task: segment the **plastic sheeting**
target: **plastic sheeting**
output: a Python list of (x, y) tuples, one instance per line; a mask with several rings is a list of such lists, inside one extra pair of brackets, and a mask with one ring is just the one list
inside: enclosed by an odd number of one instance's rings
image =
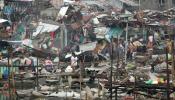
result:
[(105, 38), (106, 33), (110, 30), (110, 28), (104, 27), (99, 27), (94, 29), (94, 33), (96, 34), (96, 38)]
[(109, 41), (111, 40), (109, 39), (113, 36), (115, 38), (120, 37), (121, 34), (122, 36), (123, 30), (123, 29), (119, 27), (113, 27), (112, 29), (111, 27), (109, 31), (108, 31), (106, 36), (104, 37)]
[(61, 17), (65, 16), (69, 7), (70, 6), (65, 6), (67, 7), (62, 7), (59, 12), (59, 14)]
[(90, 51), (94, 50), (96, 46), (97, 42), (91, 42), (93, 43), (89, 43), (80, 45), (79, 46), (81, 52)]
[(39, 33), (48, 32), (52, 32), (56, 31), (59, 27), (59, 26), (45, 23), (40, 22), (37, 28), (36, 29), (36, 30), (33, 34), (34, 37), (38, 35)]
[(0, 23), (3, 23), (9, 21), (5, 19), (0, 19)]

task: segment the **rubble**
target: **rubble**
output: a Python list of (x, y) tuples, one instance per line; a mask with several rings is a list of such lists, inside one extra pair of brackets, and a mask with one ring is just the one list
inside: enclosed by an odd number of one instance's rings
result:
[[(0, 42), (0, 81), (4, 81), (9, 84), (9, 90), (14, 88), (16, 92), (10, 95), (21, 97), (26, 97), (45, 98), (54, 97), (87, 100), (92, 100), (96, 99), (105, 100), (113, 97), (114, 91), (115, 89), (115, 99), (119, 98), (122, 100), (126, 100), (135, 98), (139, 100), (148, 100), (148, 98), (164, 98), (171, 93), (171, 98), (174, 91), (173, 79), (174, 54), (172, 53), (175, 47), (172, 47), (174, 34), (170, 34), (174, 26), (175, 12), (174, 7), (165, 11), (144, 10), (134, 11), (127, 9), (118, 9), (110, 4), (111, 2), (100, 0), (95, 1), (63, 0), (38, 1), (38, 0), (25, 1), (21, 0), (5, 4), (2, 18), (0, 19), (1, 27), (0, 39), (2, 38)], [(130, 0), (119, 0), (123, 3), (132, 8), (140, 6), (138, 4)], [(14, 86), (18, 81), (21, 87), (25, 86), (28, 82), (28, 81), (37, 83), (34, 86), (30, 84), (28, 87), (33, 89), (26, 89)], [(76, 56), (75, 65), (71, 62), (73, 56)], [(18, 5), (22, 3), (27, 6), (26, 7)], [(2, 86), (3, 90), (7, 90), (7, 88)], [(39, 4), (47, 6), (40, 7)], [(159, 93), (163, 95), (158, 96)]]

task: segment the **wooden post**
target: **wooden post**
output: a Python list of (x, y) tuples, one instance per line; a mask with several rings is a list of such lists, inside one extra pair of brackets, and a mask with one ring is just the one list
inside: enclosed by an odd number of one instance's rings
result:
[(172, 45), (172, 52), (171, 50), (172, 56), (172, 70), (171, 70), (173, 83), (174, 87), (175, 85), (175, 68), (174, 55), (174, 38), (173, 36), (173, 41), (170, 43), (172, 43), (171, 47)]
[(112, 93), (113, 95), (112, 88), (112, 78), (113, 70), (112, 72), (113, 68), (113, 35), (111, 38), (111, 61), (110, 74), (110, 82), (109, 80), (110, 84), (110, 100), (112, 100)]
[(81, 73), (82, 69), (81, 67), (83, 66), (80, 66), (80, 100), (82, 99), (81, 90), (82, 84), (81, 86), (82, 82), (82, 73), (81, 75), (82, 71)]
[(84, 68), (84, 64), (85, 56), (83, 54), (83, 60), (80, 60), (80, 66), (81, 64), (80, 69), (80, 100), (82, 100), (82, 93), (81, 95), (82, 90), (81, 87), (82, 87), (81, 83), (82, 85), (82, 68)]
[(10, 81), (11, 83), (10, 78), (10, 53), (8, 49), (8, 82), (9, 88), (8, 86), (9, 94), (9, 100), (11, 100), (11, 90)]
[(11, 70), (10, 59), (12, 55), (11, 56), (12, 52), (12, 46), (11, 45), (7, 48), (8, 50), (8, 56), (7, 54), (8, 58), (8, 80), (9, 88), (8, 86), (9, 90), (9, 99), (11, 100), (12, 99), (11, 94), (11, 80), (10, 80), (12, 77)]
[(167, 81), (167, 86), (166, 90), (167, 94), (167, 100), (170, 100), (170, 89), (169, 78), (170, 74), (169, 76), (169, 71), (168, 58), (168, 49), (167, 46), (165, 52), (166, 50), (166, 67)]
[(125, 44), (125, 65), (127, 61), (127, 54), (128, 48), (127, 50), (128, 44), (128, 22), (125, 24), (127, 24), (126, 27), (126, 32), (125, 39), (126, 37)]
[(39, 81), (37, 80), (39, 80), (38, 76), (39, 72), (38, 65), (39, 67), (39, 61), (37, 56), (37, 71), (36, 75), (37, 83), (36, 81), (37, 85), (36, 83), (37, 87), (37, 91), (39, 88)]
[(116, 87), (115, 90), (115, 100), (118, 100), (118, 93), (117, 90), (118, 92), (118, 87)]

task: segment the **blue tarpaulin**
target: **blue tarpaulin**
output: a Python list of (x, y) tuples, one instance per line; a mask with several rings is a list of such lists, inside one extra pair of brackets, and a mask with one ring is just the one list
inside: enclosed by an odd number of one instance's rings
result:
[(123, 29), (119, 27), (111, 27), (109, 31), (108, 31), (106, 36), (105, 36), (108, 41), (110, 41), (111, 37), (113, 36), (115, 38), (120, 37), (122, 35), (123, 31)]

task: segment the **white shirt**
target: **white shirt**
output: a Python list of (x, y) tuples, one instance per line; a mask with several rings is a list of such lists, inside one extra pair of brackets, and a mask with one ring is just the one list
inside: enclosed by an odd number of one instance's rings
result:
[(71, 66), (77, 66), (77, 62), (78, 58), (77, 57), (73, 57), (72, 55), (71, 60)]
[(148, 39), (150, 42), (153, 42), (153, 36), (149, 36)]

